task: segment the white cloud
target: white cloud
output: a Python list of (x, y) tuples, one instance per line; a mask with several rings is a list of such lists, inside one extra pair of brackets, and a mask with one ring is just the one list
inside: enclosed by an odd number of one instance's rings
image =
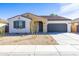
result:
[(78, 18), (79, 16), (79, 4), (77, 3), (73, 3), (71, 4), (67, 4), (61, 5), (60, 11), (59, 14), (66, 17), (74, 19), (74, 18)]

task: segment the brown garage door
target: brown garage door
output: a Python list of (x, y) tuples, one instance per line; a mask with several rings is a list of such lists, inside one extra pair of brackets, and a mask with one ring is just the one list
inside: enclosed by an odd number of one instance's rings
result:
[(47, 31), (50, 32), (67, 32), (67, 24), (48, 24), (47, 27)]

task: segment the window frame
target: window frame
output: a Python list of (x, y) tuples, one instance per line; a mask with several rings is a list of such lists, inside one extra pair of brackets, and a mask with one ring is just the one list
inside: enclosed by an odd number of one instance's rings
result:
[(13, 24), (14, 28), (18, 29), (22, 29), (25, 28), (25, 21), (21, 20), (15, 20), (17, 21), (13, 21), (14, 26)]

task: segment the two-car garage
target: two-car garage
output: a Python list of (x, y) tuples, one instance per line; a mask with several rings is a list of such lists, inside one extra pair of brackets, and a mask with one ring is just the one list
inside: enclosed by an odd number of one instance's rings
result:
[(47, 27), (47, 31), (50, 32), (67, 32), (67, 24), (62, 23), (64, 24), (57, 23), (55, 24), (48, 24)]
[(44, 26), (46, 29), (45, 31), (48, 32), (71, 32), (71, 19), (60, 16), (56, 15), (57, 16), (41, 16), (47, 19), (46, 27)]
[(52, 24), (53, 23), (47, 25), (47, 31), (50, 32), (67, 32), (67, 24), (63, 23), (58, 23)]

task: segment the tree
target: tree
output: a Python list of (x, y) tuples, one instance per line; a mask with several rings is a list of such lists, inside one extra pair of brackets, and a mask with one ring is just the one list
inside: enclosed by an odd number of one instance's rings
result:
[(57, 14), (50, 14), (50, 16), (57, 16)]

